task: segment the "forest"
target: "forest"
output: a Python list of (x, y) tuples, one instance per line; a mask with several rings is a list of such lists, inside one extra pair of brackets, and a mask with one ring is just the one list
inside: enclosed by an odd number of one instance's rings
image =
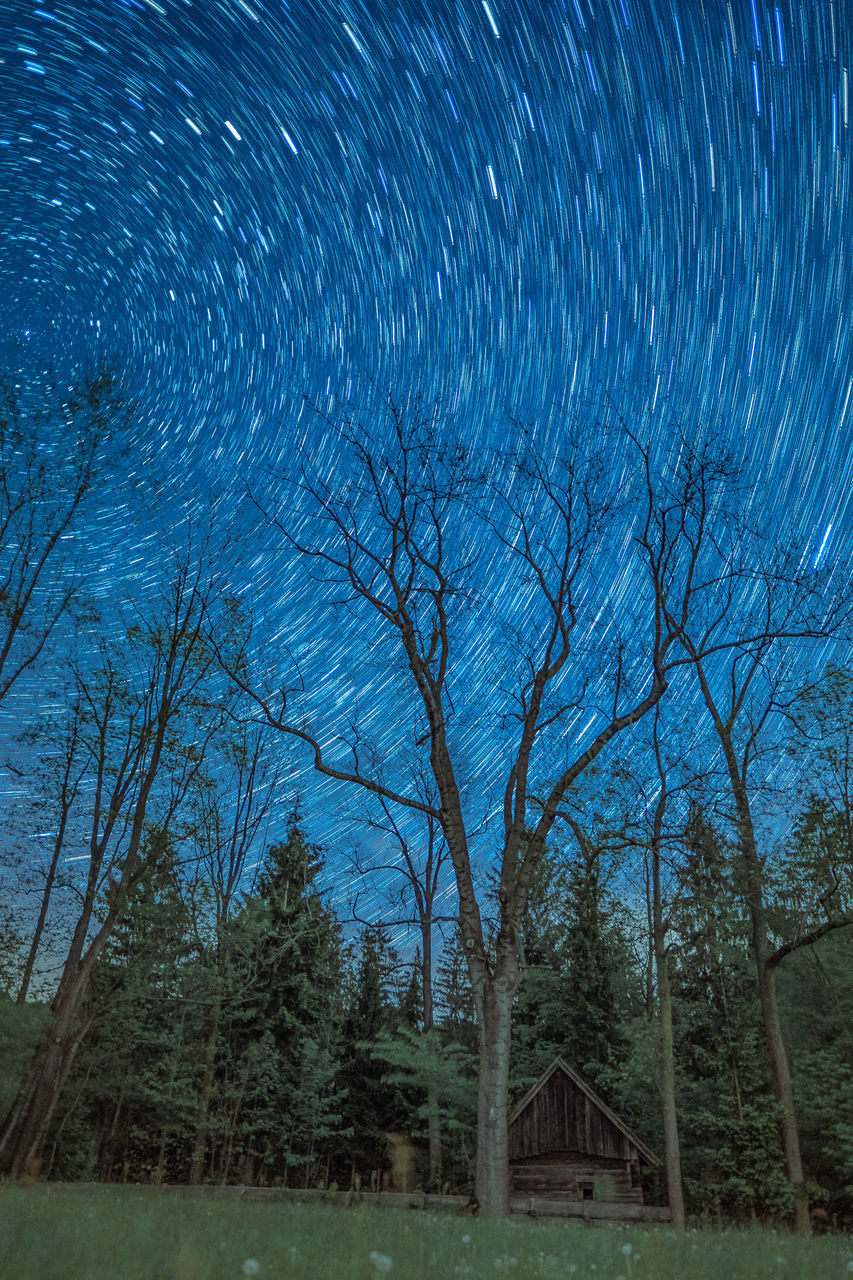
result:
[[(41, 408), (7, 387), (0, 421), (0, 709), (4, 727), (0, 1040), (0, 1168), (13, 1178), (371, 1189), (389, 1184), (392, 1134), (414, 1144), (417, 1186), (472, 1195), (484, 1214), (507, 1211), (507, 1112), (557, 1055), (573, 1066), (662, 1160), (646, 1177), (645, 1201), (670, 1205), (675, 1227), (689, 1216), (849, 1227), (853, 1221), (853, 959), (851, 955), (853, 675), (845, 666), (853, 615), (849, 571), (752, 518), (757, 482), (711, 441), (682, 434), (664, 448), (620, 420), (600, 446), (568, 435), (565, 456), (545, 459), (522, 430), (512, 451), (487, 462), (435, 427), (435, 415), (387, 396), (378, 428), (317, 414), (333, 461), (248, 490), (239, 540), (247, 542), (250, 516), (285, 603), (273, 626), (251, 599), (233, 544), (211, 517), (165, 542), (128, 537), (123, 574), (97, 575), (117, 538), (108, 513), (145, 523), (128, 406), (113, 373), (101, 371)], [(315, 626), (297, 661), (294, 654), (298, 602)], [(314, 838), (318, 812), (334, 815), (334, 844)]]

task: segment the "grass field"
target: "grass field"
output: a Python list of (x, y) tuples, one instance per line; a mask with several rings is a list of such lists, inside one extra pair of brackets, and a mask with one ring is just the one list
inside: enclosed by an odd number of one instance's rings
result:
[(243, 1201), (200, 1194), (159, 1195), (144, 1188), (17, 1186), (0, 1186), (0, 1278), (7, 1280), (241, 1280), (250, 1275), (262, 1280), (373, 1280), (381, 1275), (419, 1280), (541, 1277), (547, 1280), (851, 1280), (853, 1276), (853, 1238), (800, 1239), (767, 1230), (689, 1232), (680, 1238), (666, 1227), (585, 1226), (577, 1222), (515, 1220), (495, 1222), (425, 1212)]

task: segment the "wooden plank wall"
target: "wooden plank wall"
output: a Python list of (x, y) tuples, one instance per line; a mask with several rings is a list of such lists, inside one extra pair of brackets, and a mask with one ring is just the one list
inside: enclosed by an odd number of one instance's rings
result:
[(578, 1181), (594, 1181), (594, 1202), (606, 1201), (627, 1204), (642, 1204), (642, 1190), (639, 1184), (633, 1186), (630, 1168), (622, 1161), (567, 1152), (560, 1155), (553, 1154), (548, 1158), (533, 1158), (513, 1163), (511, 1167), (511, 1195), (576, 1201), (581, 1199)]
[(638, 1159), (638, 1152), (625, 1136), (562, 1071), (557, 1070), (549, 1078), (509, 1129), (509, 1149), (511, 1161), (550, 1152), (575, 1151), (606, 1158), (627, 1161)]

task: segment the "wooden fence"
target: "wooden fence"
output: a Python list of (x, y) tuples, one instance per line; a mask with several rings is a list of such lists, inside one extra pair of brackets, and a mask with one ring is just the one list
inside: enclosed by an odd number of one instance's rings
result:
[[(431, 1194), (420, 1191), (406, 1193), (392, 1192), (334, 1191), (229, 1185), (223, 1186), (190, 1186), (165, 1183), (159, 1190), (168, 1193), (205, 1193), (215, 1197), (233, 1197), (253, 1200), (333, 1203), (346, 1206), (360, 1204), (391, 1208), (440, 1210), (464, 1214), (472, 1213), (472, 1203), (469, 1197)], [(602, 1201), (578, 1201), (551, 1199), (532, 1196), (512, 1196), (510, 1202), (511, 1212), (515, 1215), (573, 1218), (591, 1222), (602, 1221), (669, 1222), (670, 1208)]]

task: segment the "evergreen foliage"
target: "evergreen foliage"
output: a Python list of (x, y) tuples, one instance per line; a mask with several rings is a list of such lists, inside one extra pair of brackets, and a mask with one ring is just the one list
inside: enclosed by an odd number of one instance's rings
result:
[(517, 1096), (533, 1083), (556, 1056), (561, 1056), (595, 1088), (605, 1088), (628, 1054), (623, 1022), (632, 1014), (634, 1001), (629, 999), (630, 960), (618, 910), (602, 883), (601, 852), (591, 847), (572, 859), (551, 856), (543, 862), (531, 900), (525, 930), (526, 977), (516, 999), (513, 1032), (513, 1087)]
[[(179, 843), (152, 827), (146, 836), (139, 874), (95, 967), (81, 1020), (83, 1033), (44, 1145), (42, 1173), (51, 1178), (183, 1182), (200, 1150), (202, 1181), (307, 1187), (389, 1185), (389, 1134), (401, 1134), (418, 1148), (417, 1181), (426, 1187), (428, 1115), (438, 1116), (443, 1190), (471, 1191), (476, 1147), (477, 1026), (464, 948), (457, 931), (436, 958), (434, 1026), (425, 1030), (420, 952), (402, 964), (382, 925), (369, 926), (347, 948), (338, 919), (321, 890), (325, 855), (308, 840), (295, 813), (282, 840), (266, 851), (256, 878), (234, 888), (233, 908), (222, 914), (211, 885), (189, 882)], [(673, 992), (678, 1119), (688, 1211), (715, 1218), (780, 1220), (792, 1210), (761, 1026), (737, 842), (725, 822), (694, 807), (679, 849), (667, 923)], [(523, 933), (525, 977), (514, 1008), (512, 1086), (516, 1098), (559, 1054), (596, 1088), (654, 1150), (663, 1151), (657, 1082), (658, 1040), (643, 949), (641, 906), (625, 896), (623, 870), (601, 847), (581, 844), (549, 854), (533, 887)], [(766, 869), (773, 945), (779, 947), (778, 990), (795, 1075), (810, 1199), (842, 1223), (853, 1214), (853, 969), (850, 926), (820, 932), (820, 921), (846, 904), (850, 865), (844, 812), (826, 793), (812, 797)], [(8, 1112), (50, 1018), (46, 1005), (0, 1000), (0, 1101)], [(646, 1201), (663, 1198), (662, 1174), (645, 1176)]]

